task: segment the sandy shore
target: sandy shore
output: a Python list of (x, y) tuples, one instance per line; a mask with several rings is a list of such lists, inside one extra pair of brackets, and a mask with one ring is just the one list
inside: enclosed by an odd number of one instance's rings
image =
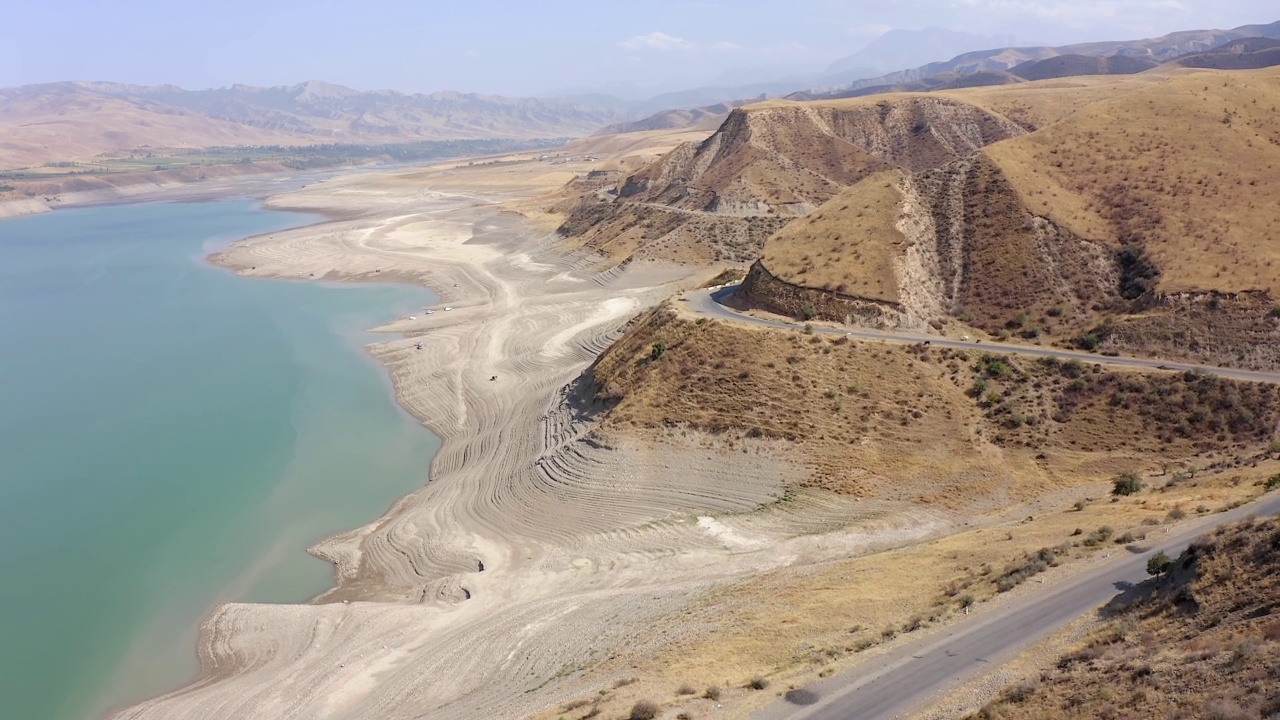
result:
[[(564, 390), (637, 312), (698, 279), (690, 268), (640, 264), (604, 271), (594, 258), (561, 252), (554, 241), (501, 204), (560, 185), (567, 177), (527, 167), (486, 173), (458, 171), (374, 173), (326, 181), (270, 200), (267, 206), (318, 212), (340, 219), (239, 242), (213, 260), (251, 277), (410, 281), (431, 286), (443, 297), (440, 310), (387, 324), (388, 340), (370, 349), (389, 369), (399, 402), (444, 439), (426, 487), (402, 499), (375, 523), (323, 541), (311, 550), (336, 566), (336, 587), (306, 605), (225, 604), (217, 608), (201, 627), (201, 678), (185, 688), (118, 712), (113, 718), (514, 718), (533, 714), (588, 690), (603, 674), (621, 676), (657, 646), (706, 629), (675, 620), (713, 589), (731, 580), (795, 562), (841, 556), (881, 543), (901, 542), (936, 531), (942, 520), (918, 516), (902, 531), (900, 518), (877, 534), (844, 529), (857, 517), (878, 515), (867, 504), (775, 505), (785, 482), (797, 480), (795, 466), (752, 447), (731, 454), (674, 437), (661, 448), (595, 437)], [(671, 633), (652, 632), (659, 623), (671, 623)]]

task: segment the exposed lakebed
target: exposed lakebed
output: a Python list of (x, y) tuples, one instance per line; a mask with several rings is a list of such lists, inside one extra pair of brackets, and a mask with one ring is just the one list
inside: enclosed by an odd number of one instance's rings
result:
[(394, 404), (385, 372), (362, 350), (372, 327), (435, 301), (425, 289), (386, 285), (345, 286), (243, 279), (203, 262), (207, 253), (237, 238), (312, 222), (310, 216), (265, 211), (252, 201), (85, 207), (0, 222), (0, 592), (0, 696), (12, 717), (78, 719), (177, 685), (194, 674), (196, 625), (217, 601), (301, 602), (329, 587), (331, 566), (305, 554), (306, 547), (322, 537), (372, 521), (397, 498), (424, 484), (439, 441)]

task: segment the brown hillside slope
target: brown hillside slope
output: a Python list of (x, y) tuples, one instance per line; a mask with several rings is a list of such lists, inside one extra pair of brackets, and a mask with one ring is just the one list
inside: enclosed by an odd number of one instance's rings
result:
[(915, 171), (938, 166), (970, 154), (982, 146), (1023, 132), (1019, 126), (989, 111), (954, 100), (926, 97), (900, 97), (871, 100), (847, 100), (822, 103), (769, 102), (734, 110), (722, 126), (705, 142), (680, 146), (653, 163), (625, 178), (613, 198), (594, 193), (584, 195), (561, 229), (562, 236), (619, 260), (639, 254), (669, 260), (749, 262), (757, 257), (764, 238), (793, 217), (804, 214), (870, 175), (900, 167)]
[[(859, 318), (867, 315), (847, 307), (865, 299), (892, 304), (873, 325), (923, 327), (953, 318), (994, 333), (1007, 328), (1034, 337), (1043, 332), (1080, 332), (1090, 322), (1092, 305), (1113, 300), (1118, 279), (1108, 248), (1084, 240), (1026, 212), (1010, 182), (993, 162), (981, 155), (910, 176), (899, 175), (896, 183), (868, 180), (767, 241), (761, 265), (780, 280), (817, 291), (811, 301), (816, 316), (840, 322), (850, 311)], [(756, 285), (761, 273), (752, 273), (742, 291), (758, 305), (791, 315), (795, 310)], [(821, 218), (812, 237), (802, 232), (812, 218)], [(799, 265), (786, 259), (799, 256), (807, 261)], [(837, 302), (823, 302), (821, 295), (834, 296)]]
[(1244, 457), (1266, 445), (1280, 414), (1276, 388), (1196, 376), (1113, 372), (1079, 364), (1017, 360), (928, 349), (876, 345), (688, 317), (669, 304), (641, 317), (586, 375), (592, 407), (605, 414), (600, 432), (659, 437), (673, 428), (709, 433), (730, 444), (750, 440), (766, 443), (812, 472), (811, 485), (862, 496), (973, 509), (989, 508), (1096, 477), (1118, 466), (1157, 466), (1165, 460), (1227, 452)]
[[(953, 319), (995, 335), (1108, 348), (1119, 351), (1260, 367), (1277, 367), (1280, 333), (1273, 310), (1280, 291), (1280, 203), (1269, 201), (1280, 193), (1280, 95), (1280, 71), (1217, 72), (1172, 70), (1130, 78), (1089, 79), (1063, 87), (1061, 80), (952, 94), (1029, 119), (1036, 131), (984, 147), (978, 154), (931, 169), (902, 175), (896, 212), (884, 210), (886, 191), (882, 182), (860, 182), (820, 210), (821, 223), (806, 234), (804, 220), (767, 241), (760, 270), (749, 275), (743, 294), (759, 306), (792, 315), (811, 307), (818, 317), (841, 322), (848, 314), (883, 326), (940, 327)], [(885, 303), (879, 314), (865, 312), (866, 299)], [(872, 223), (865, 209), (881, 207)], [(770, 276), (790, 285), (781, 289)]]
[(102, 153), (146, 147), (186, 148), (241, 145), (298, 144), (308, 141), (285, 132), (253, 127), (152, 103), (138, 104), (124, 99), (70, 89), (45, 91), (24, 88), (13, 91), (0, 91), (0, 168), (7, 169), (37, 165), (51, 161), (91, 160)]
[(1151, 595), (1118, 612), (1099, 629), (1085, 647), (1065, 657), (1040, 680), (1012, 688), (976, 715), (982, 719), (1205, 718), (1216, 720), (1258, 720), (1280, 717), (1280, 522), (1270, 518), (1223, 528), (1196, 544), (1175, 560), (1171, 574), (1157, 583)]
[(698, 147), (674, 153), (627, 180), (619, 195), (624, 198), (667, 204), (691, 210), (732, 212), (803, 214), (867, 175), (894, 167), (915, 171), (937, 166), (996, 141), (1020, 134), (1022, 130), (1008, 121), (974, 106), (949, 100), (908, 96), (883, 99), (801, 104), (779, 101), (757, 104), (733, 112), (719, 131)]
[(1042, 60), (1025, 63), (1012, 69), (1010, 73), (1029, 80), (1041, 80), (1074, 76), (1095, 75), (1115, 75), (1139, 73), (1159, 65), (1154, 59), (1120, 55), (1108, 57), (1100, 57), (1075, 54), (1066, 54)]
[(1173, 76), (1160, 85), (1142, 88), (1126, 96), (1091, 104), (1041, 131), (991, 149), (987, 154), (1005, 171), (1030, 212), (1040, 214), (1083, 237), (1115, 243), (1144, 242), (1161, 273), (1158, 287), (1163, 293), (1214, 289), (1228, 291), (1280, 289), (1280, 244), (1258, 241), (1280, 237), (1280, 203), (1271, 202), (1280, 189), (1280, 70), (1233, 73), (1201, 72)]
[(557, 138), (585, 135), (618, 118), (616, 110), (554, 99), (510, 98), (446, 92), (411, 96), (390, 91), (365, 92), (321, 82), (266, 88), (239, 85), (191, 92), (174, 86), (138, 86), (110, 83), (62, 82), (0, 89), (0, 170), (53, 162), (86, 161), (105, 153), (127, 152), (142, 146), (188, 149), (217, 146), (256, 145), (303, 145), (321, 143), (400, 143), (423, 140), (515, 138)]

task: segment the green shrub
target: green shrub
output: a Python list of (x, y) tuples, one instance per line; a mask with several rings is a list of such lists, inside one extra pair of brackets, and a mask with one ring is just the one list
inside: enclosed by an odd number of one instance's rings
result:
[(718, 686), (708, 686), (703, 696), (703, 697), (711, 700), (718, 700), (721, 698), (722, 692)]
[(1146, 568), (1148, 574), (1154, 576), (1158, 576), (1167, 572), (1173, 566), (1173, 561), (1165, 552), (1161, 551), (1148, 560)]
[(769, 681), (765, 678), (756, 675), (748, 684), (748, 687), (755, 690), (765, 690), (769, 685)]
[(666, 343), (662, 341), (659, 341), (652, 344), (650, 358), (655, 361), (659, 359), (667, 349)]
[(1280, 488), (1280, 474), (1275, 474), (1267, 479), (1264, 485), (1265, 489), (1269, 491)]
[(1112, 494), (1119, 496), (1129, 496), (1140, 492), (1144, 487), (1142, 482), (1136, 474), (1132, 473), (1126, 473), (1119, 476), (1113, 480), (1113, 487)]

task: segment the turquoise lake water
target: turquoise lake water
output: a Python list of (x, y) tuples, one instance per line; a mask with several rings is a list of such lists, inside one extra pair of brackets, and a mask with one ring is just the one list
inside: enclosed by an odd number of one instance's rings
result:
[(337, 286), (240, 278), (203, 262), (208, 252), (241, 237), (311, 222), (316, 218), (264, 211), (248, 201), (81, 208), (0, 222), (0, 715), (17, 720), (78, 720), (176, 686), (194, 675), (196, 626), (218, 600), (299, 602), (330, 586), (331, 566), (305, 554), (305, 547), (327, 535), (373, 521), (397, 498), (424, 484), (439, 441), (393, 403), (386, 373), (362, 351), (371, 327), (435, 301), (426, 290), (397, 286)]

